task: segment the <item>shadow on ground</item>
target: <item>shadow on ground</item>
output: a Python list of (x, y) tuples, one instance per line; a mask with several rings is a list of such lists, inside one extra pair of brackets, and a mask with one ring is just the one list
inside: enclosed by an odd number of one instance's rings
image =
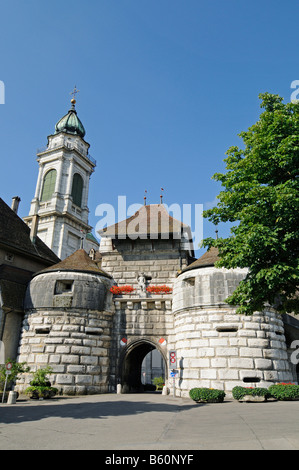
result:
[[(168, 412), (173, 413), (173, 412), (186, 410), (192, 408), (195, 404), (186, 405), (182, 405), (162, 403), (153, 403), (146, 401), (127, 401), (123, 400), (117, 401), (79, 402), (81, 403), (68, 401), (65, 403), (60, 399), (53, 403), (43, 401), (40, 405), (36, 402), (33, 404), (27, 402), (23, 404), (19, 403), (6, 407), (4, 405), (0, 407), (0, 423), (8, 424), (42, 420), (47, 418), (56, 417), (78, 419), (105, 419), (112, 416), (119, 416), (134, 415), (151, 412), (163, 413)], [(198, 406), (205, 406), (203, 405), (195, 405)]]

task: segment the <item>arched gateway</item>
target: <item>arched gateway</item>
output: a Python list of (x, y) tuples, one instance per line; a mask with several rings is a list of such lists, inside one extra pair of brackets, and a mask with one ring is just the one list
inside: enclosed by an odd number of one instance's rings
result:
[(119, 363), (119, 376), (122, 389), (122, 393), (131, 392), (141, 392), (145, 390), (145, 381), (142, 380), (142, 365), (144, 360), (148, 354), (156, 349), (162, 356), (165, 366), (165, 372), (167, 377), (167, 363), (165, 355), (165, 352), (151, 341), (147, 339), (140, 339), (131, 342), (122, 352)]

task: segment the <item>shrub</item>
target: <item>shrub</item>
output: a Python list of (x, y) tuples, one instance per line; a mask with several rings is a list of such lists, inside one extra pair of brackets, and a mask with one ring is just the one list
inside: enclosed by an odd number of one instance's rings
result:
[(190, 398), (197, 402), (223, 402), (225, 396), (225, 392), (221, 390), (206, 388), (194, 388), (189, 391), (189, 394)]
[(153, 385), (156, 386), (156, 390), (162, 389), (164, 385), (165, 382), (162, 376), (158, 377), (155, 377), (152, 381)]
[(32, 399), (33, 398), (51, 398), (59, 392), (56, 388), (52, 387), (50, 382), (47, 377), (47, 375), (52, 373), (52, 368), (48, 366), (47, 367), (38, 369), (33, 375), (33, 379), (29, 382), (31, 386), (26, 389), (25, 393), (30, 395)]
[(238, 400), (242, 399), (245, 395), (256, 396), (261, 396), (267, 398), (269, 398), (271, 395), (267, 388), (257, 387), (253, 388), (251, 387), (247, 387), (237, 386), (232, 389), (232, 394), (234, 399)]
[(25, 393), (31, 396), (31, 398), (51, 398), (55, 396), (58, 392), (58, 389), (55, 388), (50, 386), (29, 386), (25, 391)]
[(273, 385), (269, 386), (269, 391), (273, 397), (279, 400), (299, 400), (299, 385), (296, 385), (292, 383), (281, 383)]

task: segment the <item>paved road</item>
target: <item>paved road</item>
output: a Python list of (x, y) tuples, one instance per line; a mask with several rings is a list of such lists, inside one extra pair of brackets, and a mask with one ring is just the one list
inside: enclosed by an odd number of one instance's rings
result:
[(122, 451), (147, 449), (151, 451), (168, 450), (292, 450), (299, 449), (299, 401), (287, 402), (243, 403), (228, 400), (221, 404), (211, 404), (199, 405), (188, 399), (184, 399), (152, 393), (119, 395), (109, 394), (38, 401), (23, 400), (11, 405), (0, 404), (0, 450), (7, 450), (117, 450)]

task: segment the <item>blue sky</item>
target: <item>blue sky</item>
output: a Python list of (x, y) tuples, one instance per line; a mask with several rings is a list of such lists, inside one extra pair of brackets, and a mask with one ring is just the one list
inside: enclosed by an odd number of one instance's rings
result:
[[(240, 0), (93, 0), (79, 1), (11, 0), (0, 4), (0, 79), (5, 85), (5, 104), (0, 104), (0, 152), (1, 158), (0, 195), (9, 205), (13, 196), (21, 196), (20, 217), (27, 216), (34, 193), (38, 169), (35, 150), (46, 145), (48, 135), (54, 132), (55, 123), (69, 110), (72, 90), (75, 84), (79, 90), (76, 108), (86, 130), (85, 140), (91, 144), (90, 153), (97, 161), (96, 170), (91, 179), (89, 200), (90, 224), (96, 226), (95, 208), (102, 203), (117, 205), (118, 195), (126, 195), (128, 205), (142, 203), (145, 189), (148, 203), (158, 203), (162, 186), (165, 204), (198, 204), (211, 205), (220, 191), (220, 185), (211, 179), (213, 174), (224, 170), (225, 153), (230, 146), (243, 144), (238, 134), (256, 122), (261, 112), (258, 94), (266, 91), (284, 96), (285, 102), (290, 101), (291, 82), (299, 78), (298, 59), (298, 2), (291, 0), (283, 2), (275, 0), (246, 1)], [(204, 220), (204, 237), (213, 236), (215, 228)], [(219, 236), (228, 236), (229, 226), (219, 226)]]

